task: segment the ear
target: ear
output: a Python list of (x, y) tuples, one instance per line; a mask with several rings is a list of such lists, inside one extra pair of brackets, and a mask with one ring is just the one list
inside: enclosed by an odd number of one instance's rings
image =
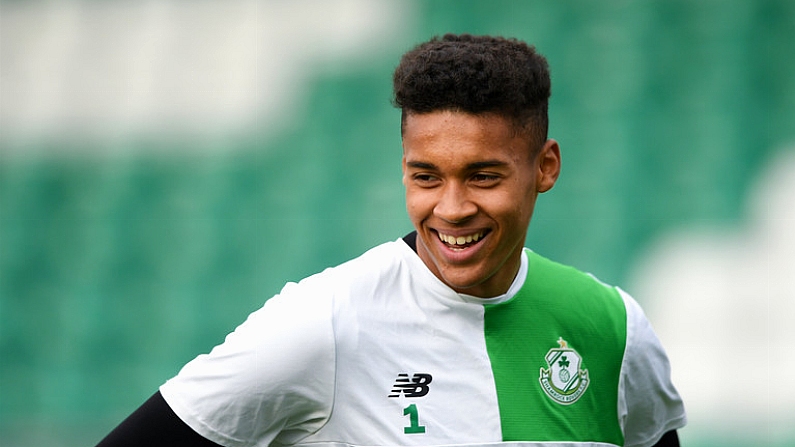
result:
[(537, 171), (536, 187), (538, 192), (541, 193), (548, 191), (553, 187), (560, 173), (561, 165), (561, 158), (559, 145), (557, 141), (549, 138), (539, 152), (536, 159), (538, 172)]

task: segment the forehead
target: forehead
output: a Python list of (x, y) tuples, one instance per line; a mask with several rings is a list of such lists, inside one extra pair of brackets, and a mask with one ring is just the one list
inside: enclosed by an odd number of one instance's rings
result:
[(430, 112), (419, 113), (415, 112), (406, 113), (403, 120), (403, 133), (412, 132), (435, 130), (445, 127), (495, 127), (499, 130), (513, 130), (510, 119), (495, 113), (481, 113), (477, 114), (449, 109), (443, 109)]
[(404, 155), (408, 161), (418, 158), (437, 157), (448, 158), (487, 159), (524, 160), (529, 159), (531, 138), (526, 132), (518, 132), (513, 122), (509, 119), (497, 114), (472, 114), (464, 112), (443, 110), (428, 113), (407, 115), (404, 124), (403, 141)]

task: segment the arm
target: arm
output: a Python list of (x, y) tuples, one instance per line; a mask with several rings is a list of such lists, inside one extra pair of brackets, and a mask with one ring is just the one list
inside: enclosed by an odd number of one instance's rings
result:
[(199, 435), (181, 420), (172, 410), (158, 391), (102, 440), (96, 447), (131, 447), (136, 446), (159, 447), (219, 447), (219, 445)]

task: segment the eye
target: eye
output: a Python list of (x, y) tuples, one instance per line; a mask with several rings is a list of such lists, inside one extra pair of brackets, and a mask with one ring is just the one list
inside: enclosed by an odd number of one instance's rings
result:
[(431, 174), (425, 173), (417, 173), (411, 176), (413, 180), (418, 186), (426, 188), (434, 187), (440, 183), (440, 179), (436, 176)]
[(483, 187), (487, 187), (492, 186), (499, 182), (501, 176), (491, 173), (478, 172), (471, 176), (471, 181), (478, 186)]

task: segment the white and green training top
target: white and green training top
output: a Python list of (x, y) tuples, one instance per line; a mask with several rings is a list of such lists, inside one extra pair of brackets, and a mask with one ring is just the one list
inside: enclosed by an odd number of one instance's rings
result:
[(670, 380), (668, 358), (638, 304), (621, 290), (605, 285), (588, 275), (525, 250), (520, 272), (506, 295), (485, 300), (456, 293), (434, 276), (407, 244), (400, 240), (377, 246), (356, 259), (286, 286), (207, 355), (198, 356), (161, 387), (161, 393), (176, 414), (199, 434), (224, 446), (442, 446), (458, 445), (508, 447), (553, 446), (644, 446), (654, 444), (663, 433), (686, 424), (682, 401)]

